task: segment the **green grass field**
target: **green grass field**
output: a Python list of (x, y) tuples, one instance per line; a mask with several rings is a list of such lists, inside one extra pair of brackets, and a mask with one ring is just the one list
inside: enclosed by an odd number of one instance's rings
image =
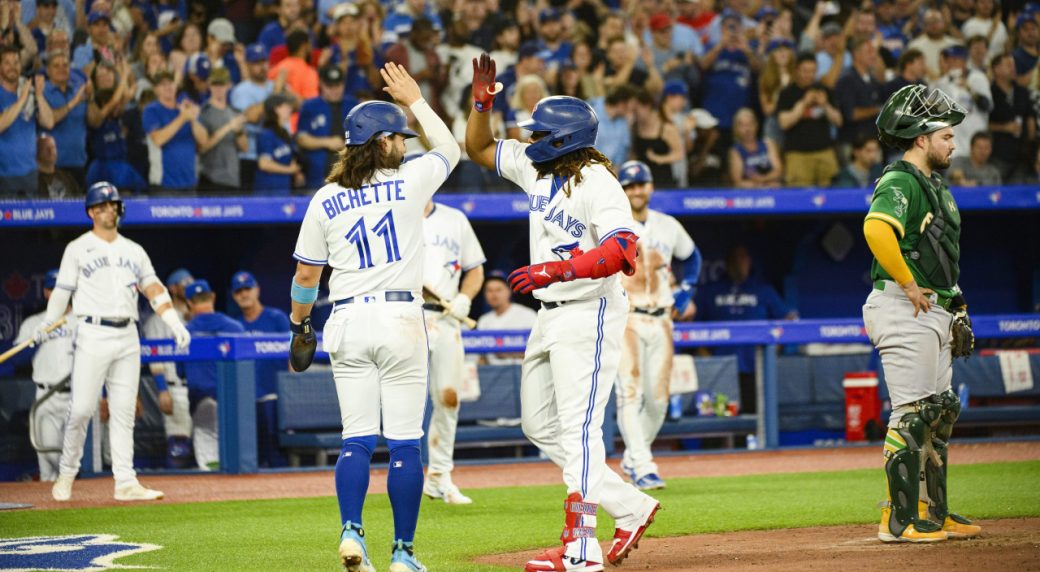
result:
[[(179, 504), (7, 513), (0, 517), (0, 538), (81, 533), (117, 534), (121, 540), (162, 545), (163, 549), (117, 560), (119, 564), (161, 567), (176, 570), (337, 570), (338, 512), (335, 497), (321, 498)], [(875, 505), (883, 496), (883, 476), (880, 469), (870, 470), (715, 478), (669, 479), (668, 488), (657, 495), (664, 507), (648, 537), (727, 531), (873, 523), (880, 515)], [(458, 508), (424, 499), (417, 537), (417, 555), (433, 571), (465, 571), (489, 569), (469, 562), (477, 555), (555, 546), (562, 522), (563, 486), (467, 490), (475, 504)], [(953, 509), (975, 518), (1040, 516), (1040, 461), (956, 466), (950, 468), (950, 496)], [(388, 499), (385, 494), (369, 496), (365, 514), (369, 550), (378, 571), (388, 567), (392, 528)], [(609, 539), (614, 527), (610, 517), (600, 517), (600, 539)]]

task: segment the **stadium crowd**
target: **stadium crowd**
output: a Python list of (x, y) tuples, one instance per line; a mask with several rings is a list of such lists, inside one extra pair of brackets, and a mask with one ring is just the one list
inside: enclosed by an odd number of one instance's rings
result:
[[(1036, 121), (1040, 104), (1040, 3), (1011, 0), (865, 0), (861, 2), (790, 0), (532, 0), (157, 0), (0, 0), (0, 197), (58, 198), (78, 195), (93, 182), (107, 179), (131, 194), (286, 194), (319, 188), (342, 143), (342, 118), (358, 102), (384, 96), (378, 68), (386, 61), (402, 63), (419, 82), (425, 97), (462, 140), (470, 108), (471, 59), (486, 50), (495, 58), (506, 93), (495, 101), (497, 137), (526, 139), (519, 125), (542, 96), (565, 93), (589, 100), (601, 119), (598, 145), (617, 166), (632, 157), (650, 164), (658, 188), (820, 186), (865, 187), (877, 176), (885, 157), (875, 138), (874, 118), (886, 97), (904, 84), (927, 83), (945, 90), (969, 112), (957, 131), (957, 160), (947, 175), (960, 186), (1040, 181)], [(448, 191), (496, 190), (497, 178), (465, 159), (444, 188)]]

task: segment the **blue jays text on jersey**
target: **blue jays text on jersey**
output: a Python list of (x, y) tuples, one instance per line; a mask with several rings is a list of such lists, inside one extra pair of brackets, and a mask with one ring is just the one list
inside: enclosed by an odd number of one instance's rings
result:
[(404, 180), (399, 179), (390, 181), (376, 182), (362, 186), (358, 189), (345, 189), (321, 202), (324, 210), (330, 220), (351, 209), (376, 203), (394, 201), (404, 201), (405, 197), (403, 188)]
[[(553, 206), (544, 218), (545, 221), (555, 224), (575, 238), (580, 238), (583, 234), (587, 226), (578, 219), (566, 214), (564, 210), (557, 206)], [(532, 205), (534, 205), (536, 199), (545, 199), (545, 201), (539, 201), (540, 208), (536, 209), (539, 211), (544, 211), (545, 205), (543, 202), (548, 202), (548, 197), (532, 195), (531, 197)], [(537, 210), (532, 206), (531, 211)]]
[[(88, 278), (95, 272), (103, 268), (112, 266), (107, 255), (96, 258), (85, 264), (81, 270), (84, 278)], [(140, 276), (140, 268), (138, 264), (131, 260), (121, 257), (117, 259), (116, 267), (123, 267), (129, 269), (136, 276)]]

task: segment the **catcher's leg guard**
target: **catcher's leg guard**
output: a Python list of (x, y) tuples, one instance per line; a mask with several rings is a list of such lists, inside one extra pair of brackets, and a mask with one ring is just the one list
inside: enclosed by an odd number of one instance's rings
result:
[(885, 441), (884, 453), (886, 460), (885, 468), (888, 484), (888, 499), (882, 511), (882, 521), (879, 527), (878, 538), (885, 542), (931, 542), (945, 540), (947, 536), (936, 523), (920, 518), (918, 514), (922, 460), (922, 445), (931, 437), (931, 425), (938, 417), (939, 409), (937, 405), (923, 402), (913, 406), (914, 411), (905, 414), (901, 417), (897, 427), (890, 429)]
[(966, 538), (975, 536), (981, 532), (981, 527), (972, 524), (969, 519), (949, 512), (947, 496), (947, 470), (948, 446), (953, 426), (959, 415), (961, 407), (958, 395), (951, 389), (936, 397), (942, 410), (930, 443), (933, 453), (927, 456), (925, 462), (925, 479), (929, 502), (920, 507), (920, 519), (929, 518), (943, 525), (943, 529), (952, 538)]

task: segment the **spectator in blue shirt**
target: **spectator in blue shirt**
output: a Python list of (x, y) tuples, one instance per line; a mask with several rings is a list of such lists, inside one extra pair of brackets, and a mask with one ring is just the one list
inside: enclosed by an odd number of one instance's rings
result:
[(360, 92), (372, 91), (374, 85), (380, 84), (381, 80), (378, 69), (382, 67), (382, 53), (374, 49), (373, 41), (363, 34), (364, 21), (360, 19), (357, 6), (352, 3), (344, 3), (335, 7), (332, 11), (333, 26), (329, 28), (330, 44), (322, 50), (319, 62), (335, 65), (343, 71), (346, 77), (345, 93), (352, 96)]
[(273, 21), (269, 22), (261, 31), (258, 37), (257, 41), (265, 47), (268, 52), (277, 47), (286, 45), (286, 40), (287, 34), (290, 29), (300, 18), (300, 4), (299, 0), (280, 0), (279, 5), (277, 18)]
[(636, 89), (627, 84), (621, 84), (610, 90), (605, 97), (595, 98), (590, 103), (599, 118), (599, 128), (596, 139), (595, 147), (607, 156), (616, 169), (629, 159), (631, 151), (631, 124), (635, 101)]
[(244, 127), (247, 138), (247, 149), (239, 154), (240, 170), (239, 168), (241, 189), (253, 189), (257, 163), (256, 146), (256, 138), (259, 133), (263, 116), (263, 103), (274, 90), (274, 83), (267, 78), (269, 64), (268, 63), (268, 50), (261, 44), (253, 44), (247, 47), (245, 55), (246, 64), (245, 68), (246, 78), (232, 89), (230, 95), (231, 107), (245, 116), (248, 122)]
[(276, 195), (289, 195), (293, 186), (304, 184), (304, 173), (295, 158), (295, 151), (292, 138), (288, 130), (289, 123), (292, 112), (291, 98), (281, 94), (273, 94), (264, 103), (264, 119), (263, 128), (257, 137), (257, 148), (258, 162), (254, 188), (259, 194)]
[[(53, 125), (52, 113), (43, 95), (44, 81), (43, 76), (37, 76), (35, 84), (20, 76), (21, 63), (18, 48), (11, 46), (5, 46), (0, 49), (0, 158), (0, 196), (11, 197), (19, 196), (32, 197), (36, 195), (38, 184), (36, 160), (36, 102), (39, 102), (39, 122), (42, 127), (47, 128)], [(33, 92), (35, 86), (35, 98)]]
[(546, 66), (551, 72), (558, 69), (560, 65), (570, 60), (573, 48), (573, 44), (565, 39), (563, 27), (561, 21), (563, 15), (559, 9), (553, 8), (546, 8), (539, 13), (539, 35), (543, 44), (543, 48), (549, 53), (545, 59)]
[(740, 29), (740, 17), (735, 15), (723, 16), (723, 30), (722, 39), (708, 50), (700, 62), (701, 68), (705, 71), (702, 106), (716, 118), (723, 133), (727, 133), (732, 125), (733, 116), (737, 110), (748, 105), (750, 94), (755, 93), (751, 85), (752, 73), (758, 66), (757, 56), (750, 49), (747, 38)]
[(1023, 13), (1018, 16), (1017, 23), (1017, 45), (1012, 54), (1014, 59), (1016, 72), (1020, 84), (1030, 81), (1033, 73), (1040, 61), (1040, 25), (1032, 13)]
[(89, 145), (91, 157), (87, 172), (87, 187), (98, 181), (109, 181), (121, 190), (143, 191), (147, 189), (147, 183), (128, 162), (127, 127), (124, 122), (124, 108), (132, 102), (135, 86), (133, 73), (128, 62), (123, 61), (121, 75), (112, 65), (105, 62), (95, 67), (93, 80), (94, 92), (88, 104), (87, 116)]
[[(284, 459), (278, 450), (277, 437), (277, 373), (287, 371), (287, 363), (283, 360), (258, 360), (255, 365), (256, 375), (258, 450), (260, 466), (284, 466)], [(273, 333), (281, 335), (289, 329), (289, 321), (287, 315), (279, 309), (264, 306), (260, 300), (260, 289), (254, 276), (248, 271), (239, 271), (233, 275), (229, 289), (235, 302), (242, 313), (241, 323), (247, 333)]]
[(88, 80), (80, 70), (70, 70), (70, 63), (68, 53), (61, 51), (48, 53), (46, 69), (48, 77), (44, 90), (44, 95), (53, 112), (54, 125), (51, 133), (57, 144), (57, 167), (69, 173), (79, 185), (84, 186), (86, 176), (87, 154), (86, 144), (87, 128), (87, 96)]
[[(187, 382), (193, 425), (193, 441), (197, 464), (201, 470), (214, 470), (219, 468), (219, 429), (217, 411), (217, 381), (218, 375), (216, 362), (186, 362), (183, 367), (183, 377)], [(240, 323), (214, 309), (215, 296), (206, 280), (199, 279), (188, 285), (184, 290), (193, 318), (185, 325), (194, 338), (227, 334), (245, 333)]]
[(36, 43), (38, 54), (46, 53), (46, 41), (49, 35), (55, 30), (61, 30), (71, 36), (75, 27), (75, 3), (71, 0), (62, 0), (60, 8), (58, 0), (22, 0), (22, 20), (25, 25), (32, 25), (31, 32)]
[[(781, 319), (797, 319), (797, 312), (787, 307), (778, 293), (772, 286), (751, 275), (752, 259), (746, 247), (738, 245), (731, 248), (726, 259), (727, 276), (723, 279), (700, 288), (696, 296), (697, 318), (704, 321), (727, 321)], [(741, 413), (753, 413), (757, 411), (757, 402), (755, 382), (755, 361), (754, 348), (749, 346), (727, 346), (714, 349), (714, 355), (736, 355), (738, 360)]]
[(158, 153), (158, 157), (153, 157), (150, 163), (149, 183), (159, 192), (177, 194), (193, 194), (197, 183), (196, 167), (197, 159), (197, 145), (204, 145), (208, 138), (207, 130), (198, 120), (200, 108), (188, 98), (177, 99), (173, 73), (161, 71), (154, 76), (154, 89), (157, 99), (143, 109), (142, 122), (150, 147)]
[(338, 153), (344, 146), (343, 123), (348, 112), (358, 103), (355, 98), (345, 95), (344, 75), (340, 68), (334, 65), (326, 65), (319, 70), (320, 86), (320, 96), (304, 101), (301, 107), (297, 122), (297, 142), (303, 153), (305, 173), (305, 185), (308, 190), (316, 190), (325, 185), (325, 177), (337, 159)]
[(108, 12), (94, 9), (88, 14), (88, 40), (74, 49), (72, 60), (72, 68), (83, 70), (92, 64), (105, 60), (115, 62), (118, 51), (115, 44), (115, 36), (112, 31), (111, 24), (111, 18)]
[(385, 48), (404, 39), (411, 33), (414, 22), (422, 17), (429, 20), (439, 37), (444, 29), (435, 5), (427, 0), (405, 0), (397, 4), (396, 8), (387, 15), (383, 22), (384, 33), (380, 43)]

